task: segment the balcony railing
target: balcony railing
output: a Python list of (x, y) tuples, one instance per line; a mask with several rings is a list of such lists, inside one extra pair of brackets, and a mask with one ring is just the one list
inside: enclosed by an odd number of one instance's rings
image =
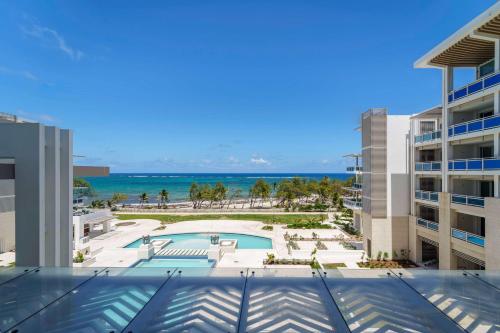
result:
[(440, 171), (441, 169), (441, 162), (439, 161), (437, 162), (416, 162), (415, 169), (417, 171)]
[(459, 89), (455, 90), (448, 94), (448, 103), (449, 103), (474, 94), (494, 86), (500, 83), (500, 72), (498, 73), (494, 73), (488, 76), (483, 77), (478, 80), (463, 87)]
[(417, 224), (426, 228), (434, 231), (438, 231), (439, 229), (439, 223), (438, 223), (421, 218), (417, 218), (416, 222)]
[(476, 159), (466, 159), (450, 160), (448, 163), (448, 167), (449, 171), (481, 171), (496, 170), (500, 170), (500, 158), (478, 158)]
[(343, 201), (344, 206), (351, 209), (361, 209), (362, 207), (362, 200), (358, 199), (356, 199), (344, 198)]
[(363, 170), (362, 167), (363, 166), (349, 166), (351, 167), (347, 167), (347, 172), (361, 172)]
[(451, 228), (451, 236), (453, 237), (467, 242), (481, 247), (484, 247), (485, 243), (484, 237), (482, 236), (471, 233), (461, 230), (453, 228)]
[(434, 131), (436, 132), (424, 133), (426, 134), (416, 135), (415, 138), (415, 143), (421, 143), (441, 139), (441, 131)]
[(438, 192), (416, 190), (415, 193), (415, 198), (417, 199), (429, 201), (438, 202), (439, 200), (439, 196)]
[(495, 115), (493, 116), (487, 117), (453, 125), (448, 128), (448, 136), (451, 137), (471, 133), (482, 131), (495, 128), (500, 127), (500, 115)]
[(353, 183), (352, 186), (353, 188), (361, 190), (362, 188), (362, 184), (360, 183)]
[(451, 198), (452, 203), (460, 204), (463, 205), (479, 207), (484, 208), (484, 205), (485, 201), (484, 197), (469, 196), (465, 195), (453, 194), (452, 193)]

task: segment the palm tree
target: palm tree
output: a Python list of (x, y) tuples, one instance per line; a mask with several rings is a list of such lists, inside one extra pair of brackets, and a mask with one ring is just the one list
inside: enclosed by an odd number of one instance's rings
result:
[(141, 208), (143, 205), (143, 204), (148, 202), (149, 201), (149, 197), (148, 197), (147, 193), (143, 193), (139, 196), (139, 200), (141, 204)]
[(161, 206), (164, 207), (167, 202), (168, 202), (169, 198), (169, 193), (166, 189), (162, 189), (159, 193), (159, 197)]

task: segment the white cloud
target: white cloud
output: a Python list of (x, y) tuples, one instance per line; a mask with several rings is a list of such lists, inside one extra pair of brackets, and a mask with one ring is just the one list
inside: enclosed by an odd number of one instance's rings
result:
[(228, 159), (229, 162), (234, 163), (239, 163), (239, 159), (233, 156), (229, 156)]
[(258, 165), (270, 165), (271, 163), (263, 158), (261, 157), (252, 157), (250, 160), (251, 163)]
[(7, 67), (1, 66), (0, 67), (0, 73), (6, 75), (17, 76), (26, 79), (34, 81), (38, 81), (40, 79), (39, 78), (29, 71), (25, 70), (15, 70)]
[(84, 56), (83, 52), (75, 48), (69, 46), (66, 42), (62, 35), (59, 34), (56, 30), (46, 27), (35, 24), (33, 24), (29, 27), (21, 26), (23, 33), (27, 35), (38, 39), (42, 41), (50, 44), (54, 44), (58, 49), (67, 55), (73, 60), (80, 60)]

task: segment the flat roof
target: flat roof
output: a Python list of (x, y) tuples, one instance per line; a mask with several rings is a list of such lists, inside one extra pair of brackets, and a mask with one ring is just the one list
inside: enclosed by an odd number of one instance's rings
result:
[(442, 106), (440, 105), (436, 106), (435, 106), (423, 111), (418, 113), (411, 116), (412, 119), (421, 118), (425, 118), (434, 117), (434, 118), (438, 116), (440, 117), (442, 114)]
[(414, 63), (414, 68), (428, 68), (449, 66), (458, 67), (467, 67), (476, 66), (494, 58), (494, 39), (500, 37), (500, 2), (497, 2), (453, 34), (428, 52)]
[(255, 269), (247, 268), (110, 268), (14, 267), (0, 270), (0, 332), (121, 332), (139, 333), (156, 332), (237, 332), (241, 333), (274, 332), (453, 332), (496, 332), (500, 326), (500, 272), (480, 271), (458, 271), (407, 269), (360, 269), (316, 270), (308, 268), (283, 269), (275, 268)]

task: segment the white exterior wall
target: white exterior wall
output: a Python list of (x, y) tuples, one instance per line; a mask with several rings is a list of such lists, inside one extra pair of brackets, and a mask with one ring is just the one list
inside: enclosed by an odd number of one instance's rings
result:
[(72, 148), (68, 147), (72, 135), (70, 131), (65, 132), (66, 141), (60, 142), (61, 131), (57, 128), (44, 126), (37, 123), (0, 123), (0, 157), (14, 159), (15, 169), (15, 232), (16, 266), (71, 266), (72, 248), (68, 240), (72, 239), (71, 216), (67, 213), (72, 211), (72, 191), (67, 192), (72, 184), (72, 171), (67, 169), (72, 167)]

